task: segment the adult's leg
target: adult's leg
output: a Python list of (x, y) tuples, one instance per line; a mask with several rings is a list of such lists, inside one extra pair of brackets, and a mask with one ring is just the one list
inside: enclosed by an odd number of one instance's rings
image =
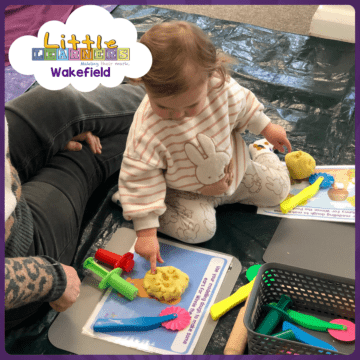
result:
[[(70, 86), (60, 91), (51, 91), (38, 87), (5, 105), (9, 126), (9, 138), (10, 154), (12, 163), (22, 176), (23, 193), (33, 215), (35, 233), (32, 247), (27, 255), (49, 255), (58, 261), (70, 243), (75, 246), (71, 251), (75, 251), (78, 233), (87, 201), (96, 187), (120, 168), (128, 131), (135, 112), (145, 93), (143, 88), (126, 84), (113, 88), (100, 87), (89, 93), (82, 93), (75, 90)], [(79, 152), (62, 151), (65, 145), (74, 135), (89, 130), (97, 134), (102, 140), (102, 154), (93, 155), (87, 145)], [(64, 256), (66, 263), (70, 263), (72, 256)]]
[(70, 264), (76, 251), (80, 226), (88, 199), (96, 188), (111, 175), (120, 168), (127, 136), (121, 133), (102, 140), (102, 154), (98, 155), (93, 154), (88, 146), (84, 145), (82, 150), (78, 152), (61, 151), (52, 158), (45, 167), (21, 187), (24, 197), (31, 210), (34, 221), (34, 240), (27, 255), (47, 255), (65, 264)]
[(80, 92), (70, 86), (58, 91), (50, 91), (39, 86), (11, 101), (5, 104), (5, 112), (9, 126), (9, 143), (11, 160), (18, 172), (22, 183), (26, 182), (48, 163), (57, 152), (63, 149), (69, 140), (74, 136), (86, 131), (91, 131), (101, 139), (116, 134), (127, 134), (135, 112), (146, 93), (142, 87), (122, 84), (114, 88), (109, 88), (101, 86), (90, 92)]

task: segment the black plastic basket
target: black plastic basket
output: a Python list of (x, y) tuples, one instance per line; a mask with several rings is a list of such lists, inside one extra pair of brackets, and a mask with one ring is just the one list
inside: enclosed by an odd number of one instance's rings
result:
[[(321, 332), (304, 329), (300, 325), (296, 325), (303, 330), (335, 347), (339, 351), (335, 352), (302, 343), (295, 341), (281, 339), (268, 335), (259, 334), (254, 331), (264, 318), (267, 312), (263, 309), (263, 305), (278, 301), (283, 294), (289, 296), (293, 301), (292, 309), (306, 314), (315, 316), (326, 321), (330, 321), (336, 318), (341, 318), (355, 322), (355, 281), (347, 278), (338, 277), (275, 263), (267, 263), (261, 267), (254, 283), (253, 289), (250, 295), (244, 319), (244, 323), (248, 331), (248, 348), (249, 354), (277, 355), (282, 354), (299, 355), (350, 354), (355, 350), (355, 344), (342, 343), (334, 339), (326, 332)], [(281, 328), (276, 330), (281, 331)]]

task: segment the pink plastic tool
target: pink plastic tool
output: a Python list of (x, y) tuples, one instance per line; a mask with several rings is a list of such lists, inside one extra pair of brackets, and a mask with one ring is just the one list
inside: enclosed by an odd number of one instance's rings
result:
[(104, 249), (98, 249), (95, 254), (95, 259), (108, 265), (114, 268), (121, 268), (123, 271), (128, 272), (132, 271), (132, 270), (134, 266), (134, 259), (133, 261), (134, 254), (130, 252), (127, 253), (123, 255), (119, 255), (115, 253), (108, 251)]
[(183, 330), (184, 329), (190, 324), (191, 318), (191, 317), (188, 311), (180, 307), (171, 306), (162, 310), (159, 316), (165, 316), (171, 314), (177, 314), (177, 318), (173, 320), (164, 322), (163, 321), (162, 326), (170, 330), (177, 331)]
[(353, 322), (343, 319), (337, 319), (330, 321), (330, 323), (339, 324), (346, 326), (346, 330), (340, 330), (328, 329), (329, 334), (339, 341), (350, 342), (356, 341), (355, 340), (355, 325)]

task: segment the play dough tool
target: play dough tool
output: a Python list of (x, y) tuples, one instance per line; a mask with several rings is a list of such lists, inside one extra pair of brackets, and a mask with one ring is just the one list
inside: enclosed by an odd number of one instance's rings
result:
[(128, 252), (122, 256), (104, 249), (98, 249), (95, 254), (95, 259), (112, 267), (113, 268), (120, 268), (124, 271), (127, 272), (131, 272), (134, 266), (134, 254), (130, 252)]
[(335, 319), (330, 322), (334, 325), (336, 325), (334, 324), (340, 325), (346, 328), (346, 331), (342, 330), (328, 329), (329, 334), (339, 341), (350, 342), (356, 341), (355, 340), (355, 324), (352, 322), (348, 320), (342, 319)]
[(133, 285), (121, 278), (120, 275), (122, 272), (122, 268), (116, 268), (110, 272), (109, 272), (101, 266), (95, 262), (91, 256), (84, 261), (83, 267), (90, 270), (103, 279), (98, 286), (100, 289), (104, 289), (110, 286), (116, 290), (121, 294), (127, 298), (127, 299), (132, 300), (136, 297), (138, 293), (138, 289)]
[(185, 329), (190, 323), (191, 318), (189, 313), (184, 309), (180, 307), (176, 307), (172, 306), (163, 310), (158, 317), (144, 317), (124, 319), (112, 318), (97, 319), (93, 327), (94, 332), (109, 332), (132, 331), (145, 331), (152, 330), (161, 326), (171, 330), (179, 331)]
[(247, 270), (246, 275), (247, 278), (250, 282), (244, 286), (240, 287), (236, 292), (229, 297), (213, 305), (210, 310), (210, 313), (213, 320), (216, 320), (222, 316), (227, 312), (240, 303), (246, 300), (250, 293), (252, 289), (254, 282), (256, 276), (261, 266), (262, 265), (253, 265)]
[(335, 348), (331, 345), (315, 337), (300, 329), (296, 326), (286, 321), (283, 322), (282, 330), (285, 331), (290, 329), (294, 332), (296, 340), (303, 343), (313, 346), (318, 347), (337, 352), (337, 349)]
[[(322, 320), (310, 315), (303, 314), (293, 310), (289, 309), (286, 312), (289, 317), (286, 320), (292, 323), (295, 323), (303, 327), (311, 330), (320, 331), (327, 331), (328, 329), (341, 330), (346, 330), (346, 326), (329, 322)], [(263, 307), (267, 308), (273, 308), (277, 303), (271, 303)]]
[(296, 195), (285, 200), (281, 203), (280, 204), (280, 208), (282, 212), (282, 213), (286, 214), (287, 213), (296, 207), (296, 206), (304, 204), (307, 200), (313, 197), (319, 190), (324, 177), (321, 176), (311, 185), (302, 190), (301, 192)]
[(248, 270), (246, 272), (246, 278), (247, 278), (249, 282), (253, 280), (255, 278), (259, 271), (262, 264), (255, 264), (248, 268)]
[[(286, 316), (288, 316), (285, 311), (293, 304), (291, 298), (285, 295), (281, 295), (280, 299), (276, 305), (270, 309), (265, 318), (257, 328), (255, 331), (261, 334), (267, 335), (271, 334), (280, 321), (284, 319), (284, 311)], [(282, 330), (287, 330), (286, 328)]]
[(312, 174), (309, 178), (309, 182), (310, 184), (314, 184), (319, 177), (323, 177), (324, 179), (321, 184), (320, 187), (321, 189), (325, 189), (330, 187), (334, 182), (334, 178), (332, 175), (322, 172), (318, 173), (316, 173)]
[(233, 294), (229, 297), (213, 305), (210, 310), (210, 313), (213, 320), (217, 320), (227, 312), (240, 303), (246, 300), (250, 293), (253, 287), (255, 279), (254, 278), (251, 282), (241, 287)]
[(190, 324), (191, 318), (191, 317), (188, 311), (180, 307), (171, 306), (161, 311), (160, 316), (165, 316), (171, 314), (176, 313), (177, 316), (176, 321), (170, 321), (164, 322), (163, 321), (162, 326), (170, 330), (179, 331), (184, 329)]

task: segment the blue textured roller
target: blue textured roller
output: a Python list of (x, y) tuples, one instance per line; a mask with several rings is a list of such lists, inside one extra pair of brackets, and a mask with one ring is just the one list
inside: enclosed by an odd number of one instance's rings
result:
[(146, 331), (154, 329), (161, 326), (162, 323), (168, 321), (176, 319), (178, 315), (175, 313), (164, 316), (150, 317), (143, 317), (126, 319), (108, 318), (101, 318), (96, 321), (93, 328), (94, 332), (108, 332), (131, 331)]

